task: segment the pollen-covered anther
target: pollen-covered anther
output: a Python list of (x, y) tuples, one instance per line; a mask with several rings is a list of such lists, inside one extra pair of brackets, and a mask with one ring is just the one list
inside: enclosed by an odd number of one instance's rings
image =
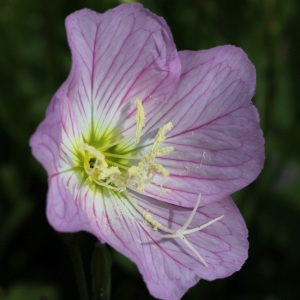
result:
[(121, 175), (121, 174), (120, 170), (116, 167), (114, 166), (112, 166), (110, 167), (102, 170), (101, 168), (99, 171), (98, 179), (101, 180), (106, 180), (104, 179), (108, 178), (112, 181), (110, 182), (115, 182)]
[(163, 165), (157, 164), (151, 164), (148, 169), (147, 176), (148, 178), (152, 180), (153, 178), (156, 173), (160, 173), (165, 177), (167, 177), (169, 175), (169, 171), (162, 166)]
[(156, 230), (160, 229), (161, 225), (157, 220), (153, 219), (150, 213), (147, 212), (143, 213), (143, 215), (144, 219), (152, 225), (154, 231), (158, 231)]
[(173, 126), (171, 121), (161, 127), (158, 132), (156, 136), (150, 152), (149, 155), (149, 160), (152, 162), (154, 162), (155, 157), (159, 154), (159, 155), (163, 155), (173, 151), (173, 147), (167, 147), (159, 149), (158, 148), (159, 145), (166, 139), (165, 135), (167, 131), (171, 130)]
[[(87, 174), (92, 178), (94, 182), (101, 186), (103, 186), (114, 189), (116, 188), (109, 186), (112, 182), (117, 187), (120, 182), (120, 178), (122, 174), (118, 168), (118, 167), (108, 165), (103, 154), (98, 150), (92, 146), (85, 144), (83, 144), (79, 147), (85, 151), (84, 162), (84, 168)], [(92, 166), (90, 165), (92, 160)]]
[(165, 136), (166, 132), (172, 128), (172, 124), (173, 123), (169, 122), (159, 129), (152, 146), (150, 152), (142, 157), (138, 165), (135, 170), (136, 174), (139, 174), (138, 187), (136, 188), (140, 191), (144, 189), (144, 184), (149, 183), (157, 173), (161, 174), (165, 177), (169, 175), (169, 171), (162, 166), (162, 165), (154, 163), (156, 157), (165, 155), (173, 151), (174, 147), (166, 147), (158, 149), (159, 144), (165, 140)]
[(98, 150), (94, 148), (94, 147), (87, 144), (83, 144), (79, 147), (84, 150), (86, 150), (85, 151), (87, 155), (85, 155), (85, 160), (84, 164), (87, 169), (92, 169), (90, 166), (90, 160), (94, 158), (97, 163), (97, 164), (95, 163), (94, 166), (95, 167), (98, 164), (103, 165), (106, 169), (108, 166), (108, 165), (105, 160), (105, 156)]
[(136, 119), (136, 132), (135, 136), (136, 140), (136, 144), (138, 144), (141, 136), (142, 134), (142, 129), (145, 125), (144, 121), (145, 119), (145, 115), (143, 106), (141, 100), (140, 100), (137, 98), (134, 99), (134, 104), (135, 104), (137, 108)]
[(128, 186), (134, 186), (140, 191), (144, 189), (144, 185), (147, 180), (144, 170), (142, 169), (138, 166), (131, 166), (127, 171), (125, 177), (124, 183)]
[[(152, 146), (150, 152), (141, 157), (138, 165), (129, 166), (120, 164), (109, 159), (114, 157), (126, 160), (136, 159), (121, 154), (108, 152), (109, 147), (103, 148), (103, 152), (99, 149), (87, 144), (84, 144), (79, 147), (84, 151), (84, 161), (83, 165), (86, 173), (94, 182), (100, 186), (106, 187), (115, 191), (120, 192), (125, 191), (128, 187), (135, 188), (140, 191), (144, 190), (144, 186), (152, 181), (156, 173), (160, 173), (165, 177), (169, 175), (169, 171), (161, 165), (154, 162), (156, 157), (165, 155), (173, 151), (173, 147), (168, 147), (158, 148), (160, 143), (164, 141), (166, 132), (172, 128), (172, 123), (170, 122), (160, 128), (155, 138)], [(141, 101), (137, 98), (135, 98), (134, 102), (137, 108), (136, 119), (136, 143), (138, 143), (142, 134), (142, 129), (144, 126), (145, 113)], [(113, 142), (115, 146), (117, 143)]]

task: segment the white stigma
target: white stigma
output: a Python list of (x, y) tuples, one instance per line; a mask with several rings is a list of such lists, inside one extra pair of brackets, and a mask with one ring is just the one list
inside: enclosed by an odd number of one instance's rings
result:
[(191, 229), (188, 228), (192, 221), (199, 207), (201, 198), (201, 193), (199, 196), (193, 209), (189, 217), (185, 222), (181, 228), (177, 230), (171, 229), (164, 226), (156, 220), (152, 218), (151, 214), (142, 209), (131, 197), (127, 197), (133, 206), (143, 217), (147, 221), (151, 224), (154, 230), (159, 230), (168, 234), (161, 235), (163, 239), (172, 238), (177, 239), (175, 238), (180, 238), (185, 244), (196, 256), (201, 263), (202, 263), (207, 269), (208, 265), (205, 260), (192, 244), (187, 240), (186, 235), (200, 231), (218, 221), (224, 217), (224, 214), (207, 222), (201, 225)]
[(165, 235), (164, 234), (164, 238), (180, 238), (188, 247), (197, 257), (202, 264), (206, 267), (208, 267), (207, 263), (201, 255), (186, 238), (185, 235), (193, 233), (201, 230), (209, 226), (218, 221), (224, 217), (224, 215), (222, 215), (207, 222), (201, 225), (191, 229), (187, 229), (194, 217), (198, 208), (199, 208), (201, 197), (201, 193), (198, 198), (195, 206), (189, 217), (186, 221), (182, 227), (173, 233)]

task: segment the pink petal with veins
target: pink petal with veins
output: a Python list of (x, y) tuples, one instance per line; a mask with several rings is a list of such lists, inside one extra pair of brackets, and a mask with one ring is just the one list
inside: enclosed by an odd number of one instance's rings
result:
[(125, 131), (135, 125), (134, 121), (135, 107), (132, 100), (136, 97), (143, 101), (145, 107), (153, 113), (157, 112), (159, 109), (154, 98), (168, 99), (174, 91), (179, 78), (181, 66), (171, 33), (164, 20), (146, 10), (139, 4), (132, 5), (122, 5), (103, 14), (99, 14), (88, 9), (80, 10), (67, 17), (66, 24), (68, 38), (72, 54), (72, 70), (65, 85), (68, 85), (68, 96), (72, 102), (82, 133), (87, 136), (91, 128), (91, 119), (94, 124), (95, 132), (103, 132), (109, 124), (122, 125)]
[[(255, 84), (255, 71), (253, 65), (241, 49), (231, 46), (222, 46), (213, 49), (195, 52), (189, 51), (179, 52), (182, 65), (182, 73), (176, 91), (166, 105), (162, 107), (160, 115), (153, 115), (145, 128), (145, 134), (163, 123), (171, 121), (174, 125), (171, 131), (167, 133), (167, 139), (161, 146), (174, 146), (174, 152), (156, 160), (170, 171), (170, 175), (165, 179), (158, 175), (155, 180), (158, 186), (146, 188), (147, 194), (172, 203), (193, 208), (195, 196), (201, 194), (203, 205), (218, 201), (252, 182), (258, 175), (263, 167), (264, 159), (264, 141), (260, 127), (258, 113), (251, 100), (254, 92)], [(161, 184), (172, 191), (172, 193), (159, 194)]]
[[(102, 241), (106, 242), (136, 263), (146, 283), (151, 294), (155, 297), (161, 299), (180, 299), (187, 290), (201, 279), (212, 280), (229, 276), (241, 268), (248, 256), (248, 243), (247, 239), (248, 233), (245, 223), (237, 207), (230, 197), (218, 202), (199, 208), (190, 225), (190, 229), (201, 225), (213, 219), (225, 215), (222, 219), (197, 232), (189, 234), (185, 236), (207, 263), (206, 268), (180, 238), (164, 238), (165, 233), (161, 230), (155, 231), (152, 227), (124, 198), (120, 198), (118, 194), (105, 191), (100, 195), (85, 191), (84, 209), (88, 215), (95, 235)], [(165, 203), (133, 192), (129, 195), (147, 212), (156, 220), (166, 227), (177, 230), (184, 225), (192, 210)]]

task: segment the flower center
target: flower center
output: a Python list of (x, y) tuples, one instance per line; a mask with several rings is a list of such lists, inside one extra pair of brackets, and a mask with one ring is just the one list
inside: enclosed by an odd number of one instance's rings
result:
[[(85, 143), (80, 146), (84, 153), (83, 165), (85, 172), (97, 185), (105, 187), (118, 192), (124, 191), (129, 187), (142, 191), (147, 183), (151, 182), (155, 174), (159, 173), (166, 177), (170, 173), (161, 165), (155, 163), (155, 157), (165, 155), (173, 151), (173, 147), (167, 147), (159, 148), (160, 144), (165, 140), (165, 135), (167, 131), (171, 130), (172, 126), (171, 121), (160, 128), (153, 142), (150, 152), (141, 157), (133, 156), (127, 153), (124, 154), (120, 149), (118, 152), (116, 145), (120, 145), (123, 141), (114, 142), (108, 145), (98, 148)], [(136, 98), (134, 102), (137, 108), (136, 119), (136, 124), (135, 143), (138, 144), (142, 135), (142, 129), (144, 126), (144, 118), (145, 120), (144, 110), (141, 101)], [(132, 166), (132, 161), (139, 162), (133, 165)], [(128, 153), (134, 153), (134, 150)]]
[[(143, 146), (135, 147), (128, 149), (128, 141), (126, 138), (116, 139), (109, 139), (109, 142), (103, 142), (101, 147), (96, 147), (93, 145), (86, 143), (79, 146), (83, 154), (81, 164), (85, 173), (84, 179), (89, 178), (98, 186), (107, 188), (116, 192), (124, 192), (123, 194), (135, 210), (151, 225), (153, 230), (162, 232), (161, 239), (181, 239), (182, 241), (205, 267), (209, 267), (205, 260), (193, 245), (188, 240), (186, 235), (198, 232), (220, 220), (223, 216), (215, 218), (195, 228), (188, 229), (199, 207), (200, 203), (201, 193), (190, 215), (182, 227), (176, 230), (166, 227), (155, 219), (150, 213), (142, 208), (130, 195), (125, 189), (132, 188), (142, 192), (145, 185), (151, 182), (156, 174), (161, 174), (165, 177), (169, 175), (169, 171), (160, 164), (155, 163), (156, 157), (165, 155), (173, 151), (173, 147), (160, 147), (161, 143), (165, 140), (165, 135), (172, 127), (172, 123), (170, 122), (161, 127), (158, 131), (149, 152), (142, 156), (138, 157), (137, 154)], [(144, 126), (145, 113), (141, 102), (137, 97), (134, 101), (137, 109), (136, 116), (136, 121), (135, 144), (138, 144), (142, 135), (142, 129)]]

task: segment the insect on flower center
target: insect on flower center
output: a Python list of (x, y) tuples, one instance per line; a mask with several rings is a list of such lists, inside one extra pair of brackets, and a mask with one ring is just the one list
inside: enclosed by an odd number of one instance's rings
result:
[[(160, 144), (165, 140), (165, 135), (167, 131), (171, 130), (172, 126), (171, 121), (160, 128), (148, 153), (140, 157), (134, 156), (127, 153), (125, 154), (115, 149), (119, 142), (114, 142), (102, 147), (97, 148), (86, 143), (82, 144), (80, 147), (84, 152), (83, 167), (85, 172), (88, 176), (96, 184), (110, 189), (119, 192), (125, 191), (129, 187), (142, 191), (147, 183), (151, 182), (155, 174), (161, 174), (165, 177), (169, 175), (169, 172), (160, 164), (155, 163), (155, 159), (156, 157), (165, 155), (173, 151), (173, 147), (167, 147), (159, 148)], [(136, 98), (134, 101), (137, 109), (136, 116), (136, 121), (135, 144), (138, 144), (142, 135), (142, 129), (145, 124), (144, 122), (145, 118), (144, 109), (140, 100)], [(129, 153), (137, 153), (137, 151), (129, 151)]]

